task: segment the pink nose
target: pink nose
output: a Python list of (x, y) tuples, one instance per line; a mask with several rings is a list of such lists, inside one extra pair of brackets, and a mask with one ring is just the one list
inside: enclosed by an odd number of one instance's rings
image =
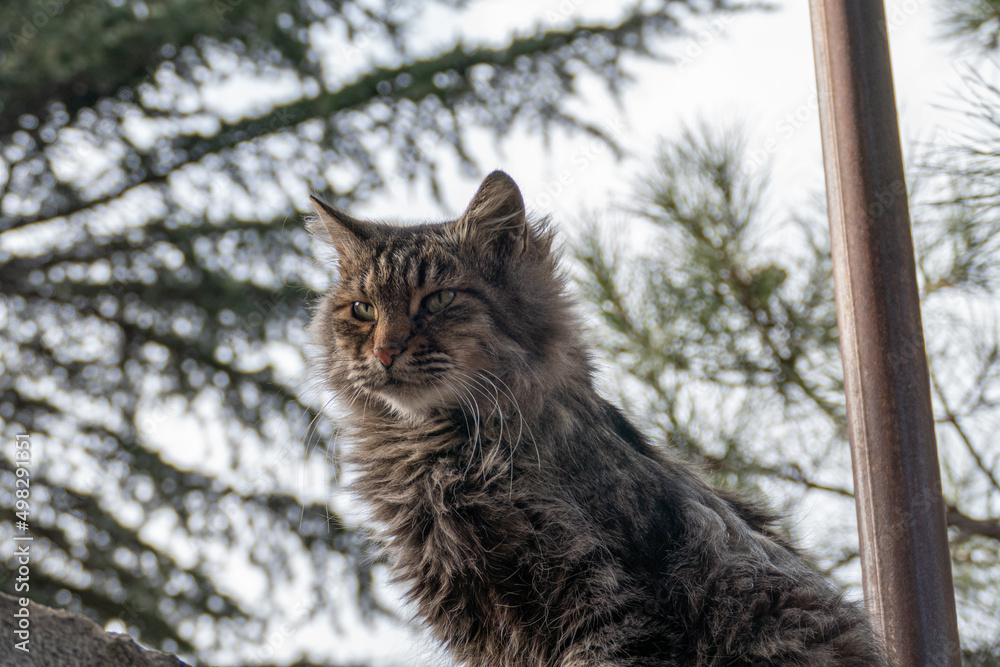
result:
[(387, 368), (391, 366), (396, 356), (401, 355), (402, 350), (396, 347), (379, 347), (374, 349), (374, 353), (379, 359), (383, 366)]

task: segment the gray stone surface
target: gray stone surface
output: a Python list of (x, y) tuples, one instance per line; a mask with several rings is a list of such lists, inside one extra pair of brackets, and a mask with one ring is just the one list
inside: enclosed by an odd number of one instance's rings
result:
[(14, 647), (21, 640), (16, 633), (21, 617), (15, 615), (24, 613), (18, 598), (0, 592), (0, 667), (189, 667), (172, 655), (142, 647), (127, 635), (106, 632), (98, 625), (81, 615), (55, 609), (31, 602), (27, 605), (30, 652), (26, 653)]

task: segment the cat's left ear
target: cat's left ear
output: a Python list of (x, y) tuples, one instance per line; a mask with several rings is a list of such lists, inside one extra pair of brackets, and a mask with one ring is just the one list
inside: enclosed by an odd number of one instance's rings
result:
[(307, 221), (307, 230), (332, 243), (341, 257), (353, 255), (359, 250), (364, 240), (368, 238), (370, 224), (357, 220), (330, 206), (315, 196), (310, 196), (311, 201), (315, 215)]
[(471, 241), (479, 245), (499, 247), (519, 255), (527, 248), (530, 238), (524, 203), (520, 190), (512, 178), (502, 171), (494, 171), (486, 177), (466, 210), (455, 224), (455, 232), (461, 242)]

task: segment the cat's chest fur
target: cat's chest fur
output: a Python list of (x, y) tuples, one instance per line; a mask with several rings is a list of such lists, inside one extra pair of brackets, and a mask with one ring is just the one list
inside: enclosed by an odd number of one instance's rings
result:
[[(405, 583), (420, 613), (457, 654), (472, 664), (551, 665), (575, 635), (599, 631), (648, 573), (641, 562), (630, 573), (622, 565), (632, 544), (649, 542), (648, 526), (624, 506), (595, 513), (594, 509), (608, 500), (612, 485), (619, 496), (623, 493), (607, 460), (600, 463), (606, 474), (596, 474), (595, 461), (568, 460), (564, 466), (556, 460), (583, 435), (570, 428), (557, 437), (551, 432), (560, 420), (543, 413), (537, 424), (501, 424), (497, 418), (480, 415), (478, 430), (457, 414), (424, 424), (388, 420), (373, 427), (375, 432), (361, 437), (353, 460), (362, 472), (354, 487), (367, 500), (384, 531), (386, 547), (398, 579)], [(581, 475), (580, 464), (588, 467), (589, 475)], [(535, 440), (543, 438), (544, 455)], [(665, 541), (660, 551), (675, 545)]]

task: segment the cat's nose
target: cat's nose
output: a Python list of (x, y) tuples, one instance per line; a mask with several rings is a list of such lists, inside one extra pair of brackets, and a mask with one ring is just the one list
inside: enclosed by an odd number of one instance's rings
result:
[(374, 353), (379, 359), (383, 366), (387, 368), (391, 366), (396, 356), (397, 356), (403, 352), (399, 347), (392, 346), (388, 347), (378, 347), (374, 349)]

